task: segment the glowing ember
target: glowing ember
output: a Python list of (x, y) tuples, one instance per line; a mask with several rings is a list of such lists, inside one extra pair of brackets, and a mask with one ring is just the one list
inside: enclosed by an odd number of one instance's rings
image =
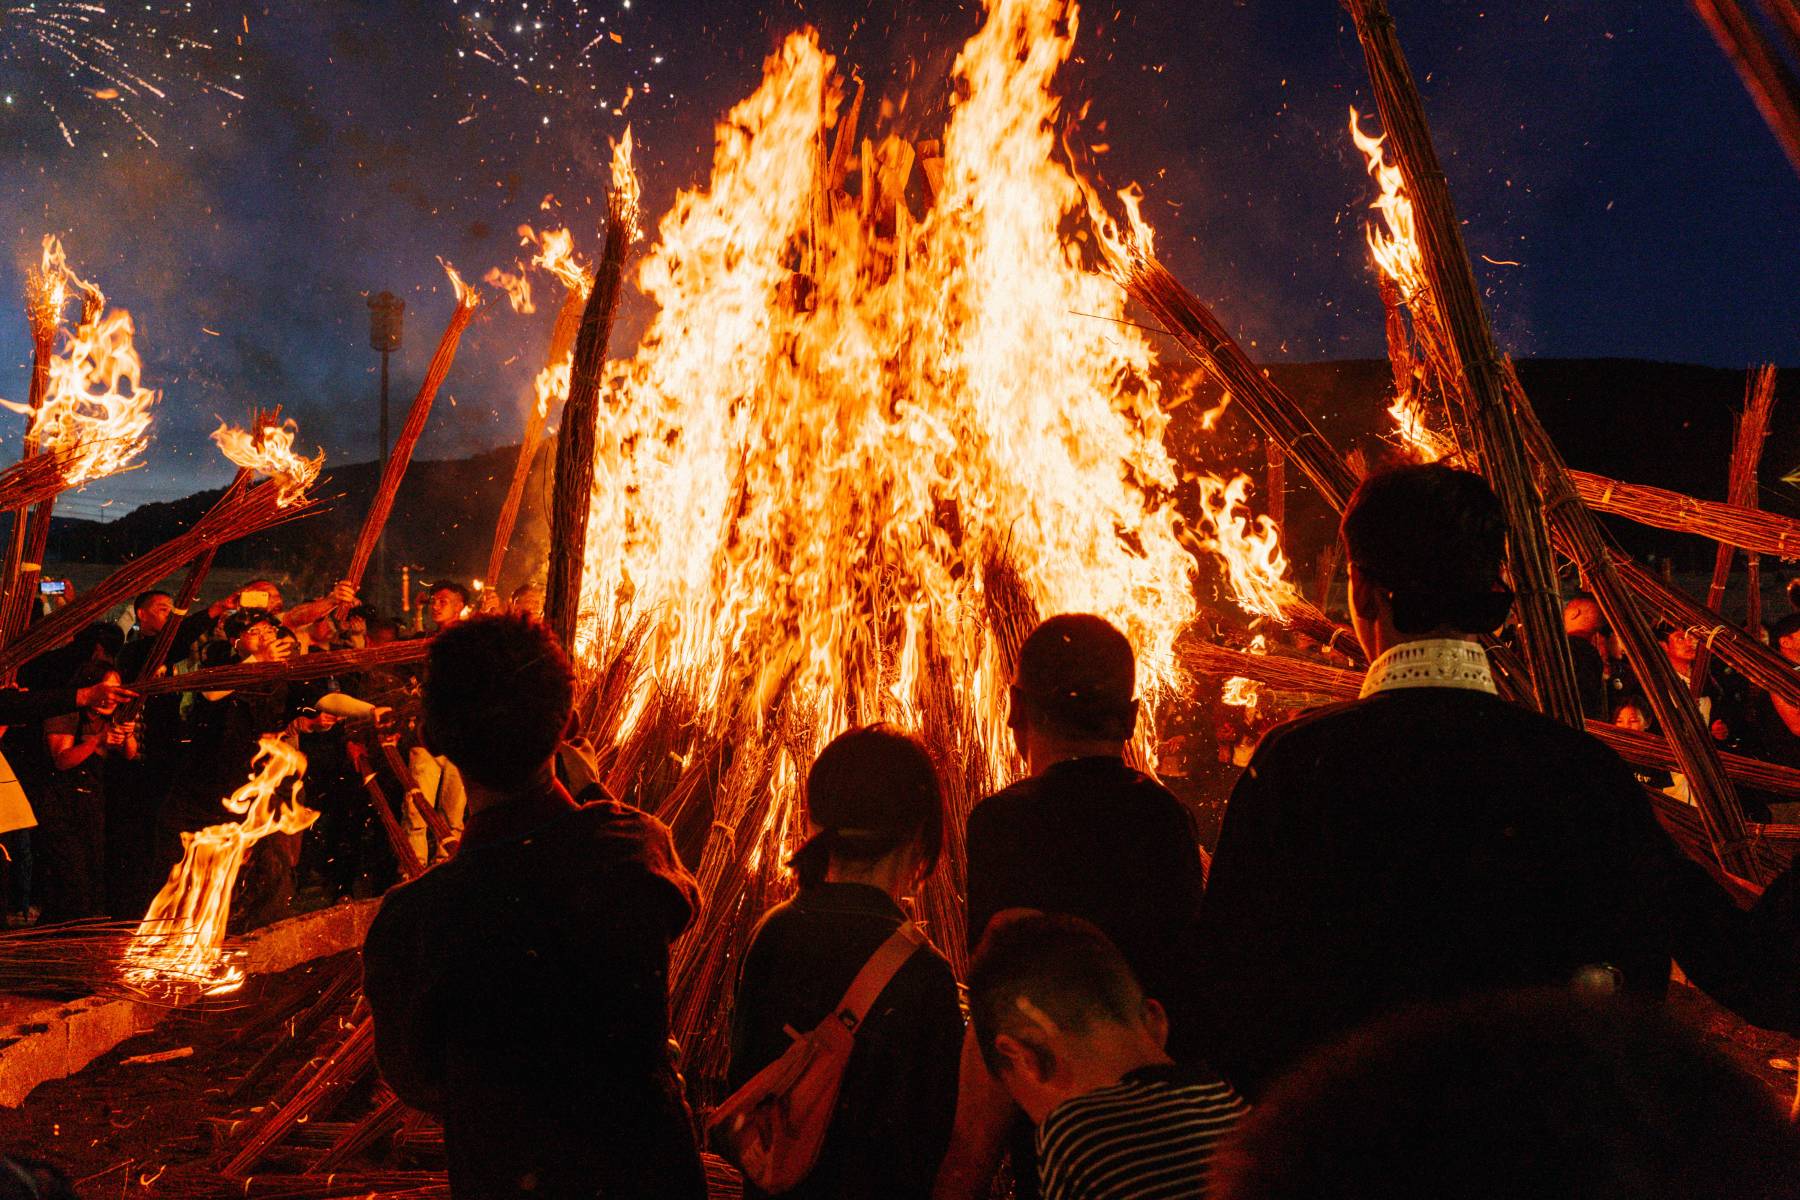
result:
[(310, 460), (293, 450), (298, 428), (291, 419), (279, 424), (264, 422), (251, 433), (223, 424), (210, 435), (225, 457), (238, 466), (265, 475), (278, 483), (278, 506), (286, 507), (303, 498), (306, 491), (317, 478), (326, 458), (322, 449)]
[(297, 780), (289, 797), (281, 797), (283, 783), (304, 774), (307, 760), (296, 748), (273, 736), (262, 737), (250, 780), (221, 803), (240, 819), (182, 835), (184, 855), (149, 908), (125, 956), (126, 979), (140, 986), (169, 981), (202, 984), (210, 995), (229, 992), (242, 985), (242, 970), (224, 962), (222, 953), (236, 880), (252, 846), (268, 834), (296, 834), (311, 826), (319, 814), (300, 805)]
[(1284, 609), (1298, 594), (1287, 578), (1288, 567), (1275, 526), (1268, 518), (1251, 515), (1246, 504), (1251, 480), (1241, 474), (1228, 483), (1211, 476), (1198, 477), (1202, 518), (1188, 535), (1203, 549), (1222, 560), (1233, 598), (1244, 611), (1284, 623)]
[(1254, 681), (1242, 676), (1233, 676), (1224, 681), (1220, 702), (1229, 706), (1253, 710), (1257, 707), (1260, 699), (1258, 687)]

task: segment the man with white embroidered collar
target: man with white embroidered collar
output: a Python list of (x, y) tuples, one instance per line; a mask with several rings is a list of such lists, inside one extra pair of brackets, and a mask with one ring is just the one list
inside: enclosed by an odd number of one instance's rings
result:
[(1372, 662), (1359, 700), (1307, 714), (1269, 733), (1237, 786), (1227, 810), (1201, 913), (1199, 978), (1212, 1060), (1252, 1100), (1304, 1051), (1378, 1015), (1415, 1002), (1523, 986), (1584, 986), (1659, 998), (1667, 989), (1673, 957), (1692, 981), (1756, 1025), (1800, 1029), (1800, 948), (1791, 873), (1772, 885), (1756, 910), (1746, 913), (1661, 830), (1630, 770), (1602, 743), (1498, 697), (1480, 639), (1503, 624), (1513, 598), (1502, 582), (1506, 529), (1499, 501), (1481, 477), (1438, 464), (1382, 471), (1360, 485), (1342, 521), (1356, 633)]

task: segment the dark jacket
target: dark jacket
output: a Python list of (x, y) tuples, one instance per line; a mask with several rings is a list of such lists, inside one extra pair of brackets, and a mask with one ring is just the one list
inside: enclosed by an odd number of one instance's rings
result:
[(1800, 1028), (1800, 976), (1789, 878), (1773, 885), (1754, 914), (1742, 912), (1699, 866), (1684, 857), (1661, 829), (1631, 771), (1597, 740), (1484, 692), (1416, 687), (1322, 710), (1281, 726), (1264, 740), (1229, 801), (1201, 915), (1200, 983), (1212, 1059), (1253, 1100), (1288, 1063), (1321, 1042), (1398, 1006), (1487, 990), (1562, 984), (1610, 967), (1626, 992), (1654, 998), (1666, 991), (1671, 957), (1710, 995), (1759, 1025)]
[(666, 826), (637, 810), (608, 799), (578, 807), (560, 787), (471, 815), (457, 856), (386, 895), (364, 945), (365, 989), (375, 1021), (377, 1057), (384, 1077), (407, 1104), (442, 1116), (453, 1196), (508, 1196), (701, 1198), (706, 1191), (690, 1120), (668, 1044), (668, 946), (690, 923), (699, 905), (698, 885), (676, 858)]
[[(903, 1200), (928, 1197), (952, 1130), (963, 1025), (955, 979), (948, 962), (932, 948), (922, 946), (893, 977), (860, 1027), (818, 1164), (790, 1197)], [(824, 882), (804, 887), (796, 898), (771, 910), (758, 926), (743, 962), (733, 1010), (729, 1082), (733, 1091), (787, 1050), (791, 1040), (785, 1030), (808, 1031), (827, 1017), (868, 959), (905, 918), (888, 894), (864, 884)]]
[(1195, 1046), (1188, 961), (1204, 877), (1192, 816), (1168, 790), (1115, 757), (1096, 757), (1063, 761), (980, 802), (969, 817), (966, 835), (969, 945), (972, 951), (991, 918), (1003, 909), (1019, 907), (1078, 916), (1095, 924), (1118, 946), (1149, 995), (1164, 1003), (1171, 1016), (1171, 1054), (1186, 1061)]

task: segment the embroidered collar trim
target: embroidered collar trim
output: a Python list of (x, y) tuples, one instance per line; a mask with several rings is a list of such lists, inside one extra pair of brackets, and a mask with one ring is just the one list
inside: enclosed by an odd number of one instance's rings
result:
[(1398, 645), (1385, 652), (1370, 665), (1359, 695), (1364, 698), (1389, 690), (1426, 687), (1451, 688), (1498, 694), (1485, 649), (1478, 644), (1458, 639), (1424, 639)]

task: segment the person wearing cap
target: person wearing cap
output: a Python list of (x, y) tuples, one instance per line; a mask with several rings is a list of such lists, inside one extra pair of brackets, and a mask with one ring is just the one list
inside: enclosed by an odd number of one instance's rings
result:
[[(852, 730), (833, 740), (816, 759), (805, 782), (808, 816), (815, 833), (791, 861), (800, 892), (762, 918), (744, 958), (733, 1009), (729, 1087), (736, 1089), (782, 1055), (792, 1041), (786, 1030), (811, 1030), (827, 1017), (867, 961), (908, 917), (900, 905), (933, 872), (943, 843), (945, 811), (932, 759), (914, 737), (879, 724)], [(925, 944), (894, 975), (857, 1029), (835, 1112), (817, 1163), (789, 1197), (922, 1199), (928, 1195), (951, 1132), (963, 1027), (955, 977), (946, 959)]]
[(1348, 502), (1342, 524), (1355, 632), (1371, 662), (1359, 699), (1300, 716), (1267, 735), (1229, 800), (1201, 911), (1196, 970), (1211, 1055), (1253, 1103), (1307, 1052), (1370, 1020), (1415, 1004), (1522, 987), (1582, 987), (1656, 1000), (1668, 991), (1672, 957), (1692, 982), (1754, 1024), (1789, 1030), (1800, 1027), (1800, 936), (1791, 871), (1774, 881), (1749, 913), (1668, 838), (1629, 767), (1590, 735), (1499, 696), (1481, 638), (1502, 626), (1514, 599), (1502, 580), (1508, 532), (1501, 503), (1481, 476), (1434, 463), (1396, 468), (1367, 477)]
[[(1157, 997), (1170, 1013), (1169, 1051), (1178, 1062), (1189, 1061), (1198, 1051), (1188, 967), (1193, 929), (1204, 877), (1196, 831), (1188, 810), (1156, 780), (1126, 764), (1124, 752), (1136, 728), (1135, 656), (1126, 636), (1097, 615), (1067, 614), (1044, 620), (1024, 642), (1010, 696), (1009, 726), (1031, 775), (976, 805), (966, 830), (968, 945), (977, 945), (992, 918), (1005, 910), (1022, 909), (1078, 917), (1098, 927), (1120, 950), (1147, 994)], [(986, 1070), (972, 1041), (965, 1045), (955, 1141), (940, 1181), (939, 1196), (983, 1195), (997, 1164), (1003, 1134), (1011, 1128), (1016, 1195), (1036, 1196), (1037, 1181), (1030, 1127)]]

